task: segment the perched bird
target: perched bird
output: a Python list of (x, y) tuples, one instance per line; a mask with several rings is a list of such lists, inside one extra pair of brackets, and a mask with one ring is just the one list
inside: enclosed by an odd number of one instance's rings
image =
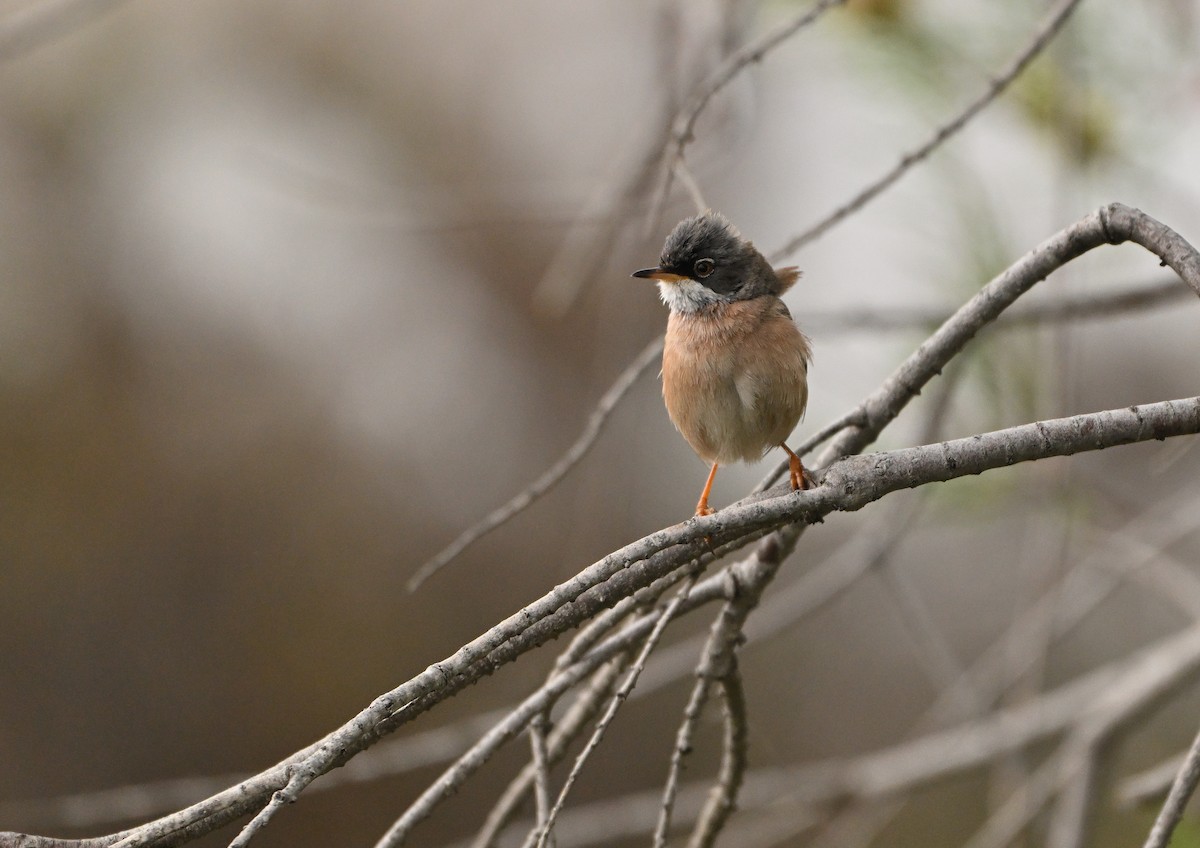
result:
[(708, 501), (718, 466), (736, 461), (755, 461), (776, 445), (789, 454), (791, 487), (797, 490), (806, 487), (805, 472), (798, 456), (784, 443), (804, 414), (808, 398), (807, 373), (811, 347), (780, 297), (800, 276), (796, 268), (773, 269), (765, 257), (722, 216), (711, 211), (681, 221), (666, 239), (658, 267), (639, 270), (631, 276), (657, 280), (661, 298), (670, 309), (662, 363), (662, 391), (670, 419), (692, 448), (711, 468), (696, 509), (696, 516), (712, 514)]

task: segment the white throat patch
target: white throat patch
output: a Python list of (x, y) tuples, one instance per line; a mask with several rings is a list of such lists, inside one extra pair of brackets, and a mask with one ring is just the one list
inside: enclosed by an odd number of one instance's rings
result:
[(677, 282), (658, 281), (658, 286), (661, 300), (673, 311), (683, 313), (694, 313), (715, 303), (724, 302), (724, 298), (705, 286), (691, 279), (684, 279)]

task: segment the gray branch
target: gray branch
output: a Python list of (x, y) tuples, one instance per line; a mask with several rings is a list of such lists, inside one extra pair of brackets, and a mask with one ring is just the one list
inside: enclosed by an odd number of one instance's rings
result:
[[(126, 833), (63, 845), (176, 846), (258, 809), (253, 827), (261, 826), (319, 776), (340, 765), (418, 715), (513, 660), (695, 560), (747, 545), (774, 530), (786, 530), (763, 544), (789, 550), (801, 528), (835, 511), (857, 510), (891, 492), (1032, 460), (1200, 432), (1200, 399), (1195, 397), (1035, 423), (952, 441), (863, 456), (854, 455), (869, 445), (931, 378), (941, 371), (972, 337), (1036, 283), (1075, 258), (1100, 245), (1135, 241), (1155, 254), (1200, 294), (1200, 255), (1178, 234), (1137, 210), (1114, 203), (1091, 214), (1040, 245), (983, 288), (909, 357), (847, 420), (854, 421), (825, 448), (814, 467), (828, 466), (820, 487), (796, 493), (774, 489), (711, 515), (660, 530), (613, 552), (408, 681), (381, 696), (340, 729), (271, 768), (196, 805)], [(20, 834), (0, 834), (0, 847), (37, 844)]]
[(1192, 744), (1184, 760), (1172, 785), (1166, 801), (1159, 814), (1146, 841), (1144, 848), (1167, 848), (1171, 835), (1182, 816), (1187, 803), (1195, 791), (1200, 779), (1200, 734)]

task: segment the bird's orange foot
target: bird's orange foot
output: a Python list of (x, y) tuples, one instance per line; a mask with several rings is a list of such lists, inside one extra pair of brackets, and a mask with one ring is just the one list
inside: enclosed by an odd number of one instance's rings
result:
[(793, 491), (805, 489), (812, 487), (812, 480), (798, 457), (789, 450), (789, 458), (790, 486)]
[(710, 515), (715, 513), (715, 510), (708, 506), (706, 502), (702, 502), (696, 506), (695, 517), (701, 517)]

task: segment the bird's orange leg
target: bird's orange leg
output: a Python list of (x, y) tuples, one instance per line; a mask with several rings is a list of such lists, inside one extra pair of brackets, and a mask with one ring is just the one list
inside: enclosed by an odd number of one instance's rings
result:
[(696, 508), (695, 516), (704, 516), (712, 514), (715, 511), (708, 506), (708, 498), (712, 488), (718, 466), (718, 463), (714, 462), (712, 466), (702, 493)]
[(809, 488), (810, 477), (804, 468), (798, 455), (793, 452), (784, 442), (779, 445), (789, 455), (789, 460), (790, 482), (792, 490), (797, 490)]

